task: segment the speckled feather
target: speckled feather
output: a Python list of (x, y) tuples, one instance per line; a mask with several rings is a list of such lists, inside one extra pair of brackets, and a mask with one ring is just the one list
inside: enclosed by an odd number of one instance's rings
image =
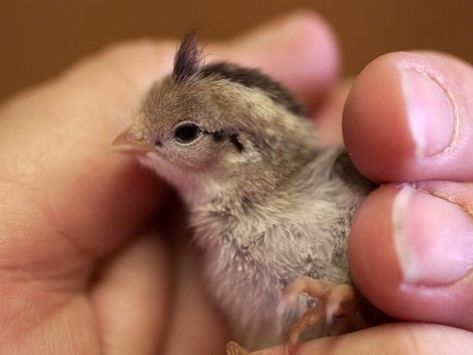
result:
[(192, 223), (196, 230), (195, 239), (205, 252), (205, 274), (211, 287), (210, 292), (229, 318), (237, 334), (246, 346), (254, 349), (283, 342), (284, 331), (313, 303), (302, 300), (291, 312), (280, 314), (278, 308), (284, 287), (303, 274), (318, 279), (324, 279), (340, 283), (350, 283), (350, 279), (346, 254), (347, 238), (353, 214), (363, 198), (361, 191), (347, 184), (338, 176), (330, 175), (340, 150), (328, 149), (319, 153), (271, 196), (261, 202), (235, 208), (224, 208), (225, 204), (198, 205), (192, 209)]

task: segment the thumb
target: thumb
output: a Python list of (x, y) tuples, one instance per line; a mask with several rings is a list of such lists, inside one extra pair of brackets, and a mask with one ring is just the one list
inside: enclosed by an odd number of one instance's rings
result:
[(473, 330), (473, 301), (471, 297), (473, 290), (473, 221), (464, 203), (471, 194), (471, 184), (439, 182), (423, 182), (413, 187), (406, 185), (387, 185), (380, 188), (370, 195), (358, 212), (353, 224), (349, 242), (349, 253), (352, 275), (355, 283), (373, 304), (391, 316), (407, 320), (433, 322)]

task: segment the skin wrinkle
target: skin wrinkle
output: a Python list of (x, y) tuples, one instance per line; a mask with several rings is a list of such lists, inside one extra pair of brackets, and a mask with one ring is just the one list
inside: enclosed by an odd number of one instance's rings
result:
[[(15, 312), (8, 316), (8, 312), (2, 314), (2, 321), (10, 325), (10, 330), (13, 331), (17, 330), (18, 336), (12, 339), (14, 343), (21, 344), (23, 340), (33, 335), (37, 330), (44, 329), (48, 329), (47, 324), (57, 319), (60, 319), (66, 308), (71, 307), (78, 298), (83, 298), (88, 303), (84, 293), (69, 292), (51, 293), (49, 289), (34, 289), (34, 295), (28, 290), (21, 290), (16, 285), (12, 290), (20, 291), (20, 294), (16, 296), (13, 294), (15, 300), (20, 302), (21, 308), (21, 312)], [(39, 308), (37, 304), (37, 299), (41, 299), (48, 300)], [(9, 337), (9, 333), (2, 334), (7, 340)], [(8, 305), (5, 299), (2, 306)], [(23, 285), (30, 286), (29, 282)], [(24, 299), (26, 295), (28, 298)]]
[(414, 355), (423, 354), (422, 349), (424, 348), (422, 340), (418, 338), (418, 333), (411, 330), (411, 329), (407, 329), (402, 332), (402, 337), (401, 335), (402, 340), (401, 342), (403, 346), (402, 347), (402, 353), (406, 355), (410, 355), (410, 354)]
[[(51, 231), (65, 240), (73, 247), (71, 248), (79, 253), (78, 258), (82, 257), (86, 260), (92, 259), (92, 255), (82, 248), (79, 243), (76, 243), (74, 238), (67, 233), (63, 232), (58, 225), (53, 222), (55, 219), (48, 210), (47, 203), (40, 203), (47, 200), (38, 196), (40, 193), (39, 189), (33, 191), (28, 185), (24, 185), (18, 181), (12, 182), (3, 178), (0, 182), (4, 182), (0, 186), (7, 185), (6, 191), (14, 189), (22, 196), (21, 200), (27, 200), (29, 207), (38, 212), (43, 216), (42, 221), (46, 222), (46, 229), (53, 230)], [(38, 269), (32, 265), (24, 265), (20, 267), (17, 263), (15, 266), (15, 259), (10, 263), (6, 264), (2, 263), (1, 268), (9, 272), (5, 275), (9, 275), (8, 280), (18, 280), (26, 282), (39, 280), (47, 282), (52, 280), (56, 280), (60, 281), (69, 279), (71, 275), (75, 275), (82, 274), (87, 268), (80, 266), (66, 270), (59, 268), (54, 268), (47, 274), (44, 273), (44, 269)], [(85, 261), (82, 265), (87, 265)], [(2, 223), (3, 227), (6, 225)]]
[(415, 189), (431, 195), (435, 197), (440, 198), (446, 201), (456, 205), (462, 209), (466, 214), (473, 218), (473, 204), (454, 195), (450, 195), (444, 192), (438, 191), (433, 191), (422, 187), (420, 182), (416, 182), (409, 184)]
[(14, 276), (8, 276), (2, 279), (2, 282), (9, 283), (13, 285), (23, 284), (34, 285), (35, 290), (42, 287), (49, 292), (56, 294), (71, 295), (84, 289), (89, 282), (91, 273), (91, 268), (89, 267), (84, 269), (74, 270), (68, 273), (64, 273), (61, 275), (62, 279), (55, 275), (54, 278), (47, 276), (38, 277), (38, 275), (30, 273), (25, 273), (24, 270), (12, 269), (3, 269), (8, 272), (14, 271)]
[(456, 205), (462, 209), (468, 215), (473, 218), (473, 205), (467, 201), (462, 199), (458, 197), (448, 195), (448, 194), (437, 191), (426, 191), (429, 193), (434, 196), (445, 200)]
[[(45, 212), (48, 221), (53, 230), (64, 239), (68, 241), (79, 253), (81, 257), (85, 258), (85, 261), (92, 260), (97, 256), (93, 250), (86, 247), (79, 242), (71, 233), (67, 232), (67, 228), (59, 222), (61, 219), (56, 217), (53, 208), (51, 204), (45, 201), (44, 206), (46, 211)], [(58, 223), (54, 223), (55, 220)]]
[[(81, 290), (86, 282), (89, 266), (85, 268), (82, 266), (77, 269), (73, 268), (66, 269), (56, 268), (51, 269), (51, 272), (45, 273), (44, 268), (40, 269), (30, 266), (21, 267), (12, 263), (14, 262), (1, 265), (2, 284), (0, 290), (11, 290), (9, 294), (2, 295), (3, 303), (3, 307), (7, 305), (12, 301), (19, 302), (23, 305), (21, 308), (27, 317), (25, 320), (21, 313), (15, 312), (8, 317), (8, 313), (2, 313), (2, 321), (9, 323), (14, 331), (13, 325), (16, 324), (21, 327), (21, 338), (28, 336), (28, 333), (33, 333), (58, 315), (62, 313), (62, 311), (73, 298), (77, 291)], [(12, 181), (3, 177), (0, 180), (0, 189), (4, 191), (10, 191), (15, 190), (22, 196), (27, 196), (28, 206), (36, 211), (42, 211), (45, 216), (47, 215), (41, 207), (38, 196), (39, 191), (33, 191), (31, 187), (16, 180)], [(27, 299), (32, 292), (36, 293), (36, 297), (40, 298), (40, 294), (47, 293), (48, 306), (37, 309), (35, 305), (35, 310), (41, 312), (42, 316), (34, 317), (26, 311), (29, 307), (25, 307), (24, 301), (31, 305), (34, 304)], [(78, 276), (83, 279), (83, 282), (78, 282)], [(20, 291), (20, 295), (14, 295)], [(47, 311), (47, 317), (44, 311)], [(6, 258), (2, 258), (4, 262)], [(32, 322), (33, 319), (37, 321)]]
[[(77, 351), (74, 349), (83, 349), (86, 342), (91, 349), (93, 345), (99, 342), (98, 338), (90, 334), (98, 334), (99, 333), (92, 328), (84, 329), (82, 337), (78, 338), (78, 332), (77, 327), (74, 323), (78, 320), (66, 318), (66, 319), (60, 317), (59, 314), (68, 314), (65, 310), (66, 307), (74, 308), (76, 303), (80, 302), (87, 306), (87, 316), (96, 319), (96, 318), (89, 309), (90, 301), (83, 292), (75, 296), (70, 298), (68, 302), (65, 302), (62, 306), (58, 305), (50, 314), (50, 320), (54, 322), (57, 318), (63, 322), (58, 322), (60, 326), (57, 326), (58, 332), (64, 332), (72, 334), (67, 338), (71, 340), (66, 344), (66, 349), (70, 349), (70, 351)], [(61, 353), (67, 353), (67, 350), (63, 350), (64, 346), (57, 343), (55, 337), (49, 337), (53, 346), (57, 346), (58, 350), (61, 350)], [(94, 326), (98, 325), (96, 320), (93, 322)], [(61, 338), (65, 335), (61, 334)], [(86, 349), (90, 349), (87, 346)], [(97, 355), (99, 352), (97, 349)]]

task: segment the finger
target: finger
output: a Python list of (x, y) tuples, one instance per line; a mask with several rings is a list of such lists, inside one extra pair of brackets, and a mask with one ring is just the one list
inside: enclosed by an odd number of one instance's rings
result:
[(351, 271), (355, 283), (366, 297), (378, 308), (393, 317), (410, 320), (435, 322), (473, 330), (473, 301), (471, 297), (473, 290), (473, 227), (472, 210), (473, 185), (461, 183), (431, 182), (421, 182), (414, 187), (406, 185), (387, 185), (380, 188), (370, 195), (359, 210), (353, 224), (349, 242), (349, 255)]
[[(76, 292), (71, 294), (69, 285), (54, 279), (42, 278), (35, 279), (30, 275), (18, 273), (7, 278), (3, 271), (0, 286), (2, 301), (0, 307), (0, 317), (5, 326), (0, 335), (2, 353), (9, 354), (117, 354), (121, 353), (146, 354), (158, 353), (158, 348), (163, 345), (164, 328), (168, 319), (170, 280), (170, 260), (163, 236), (153, 231), (136, 238), (131, 246), (123, 250), (110, 259), (103, 271), (87, 289), (87, 294), (81, 287), (75, 286)], [(74, 283), (75, 275), (71, 275), (70, 285)]]
[(337, 145), (341, 146), (344, 144), (342, 134), (342, 123), (343, 109), (352, 84), (351, 80), (345, 80), (338, 84), (335, 88), (331, 90), (322, 107), (315, 117), (315, 125), (318, 138), (321, 144), (328, 145)]
[[(407, 355), (452, 354), (469, 354), (473, 343), (473, 337), (470, 332), (444, 326), (421, 324), (403, 324), (399, 323), (376, 327), (341, 336), (325, 338), (312, 341), (296, 346), (297, 354), (304, 355), (314, 354), (335, 355), (377, 354), (394, 355), (402, 354)], [(256, 355), (281, 355), (286, 354), (283, 347), (277, 347), (252, 353)]]
[(471, 66), (457, 58), (440, 53), (416, 52), (411, 53), (401, 52), (382, 56), (368, 65), (356, 80), (345, 107), (343, 130), (346, 144), (355, 164), (366, 176), (379, 181), (400, 181), (434, 179), (467, 180), (473, 178), (473, 160), (469, 158), (473, 147), (473, 70)]
[[(15, 265), (41, 272), (43, 266), (49, 269), (57, 263), (62, 268), (52, 268), (63, 273), (64, 267), (77, 262), (88, 262), (121, 243), (125, 237), (132, 235), (157, 207), (161, 191), (152, 175), (143, 173), (133, 161), (111, 157), (107, 150), (115, 130), (125, 126), (132, 113), (132, 108), (138, 101), (144, 90), (144, 75), (135, 60), (140, 62), (150, 75), (159, 75), (160, 62), (168, 48), (170, 57), (174, 50), (163, 45), (152, 47), (147, 43), (140, 43), (104, 52), (81, 63), (61, 77), (38, 88), (17, 97), (5, 106), (0, 113), (0, 192), (5, 203), (0, 206), (0, 221), (6, 228), (0, 238), (13, 250), (21, 250), (25, 257), (19, 260), (14, 253), (4, 253)], [(129, 60), (129, 72), (124, 71), (125, 63)]]
[[(157, 43), (144, 41), (111, 48), (78, 64), (63, 76), (35, 90), (21, 95), (4, 107), (0, 114), (0, 163), (2, 195), (6, 198), (0, 218), (9, 227), (3, 238), (16, 245), (11, 248), (29, 249), (32, 257), (38, 255), (35, 265), (43, 263), (45, 254), (63, 265), (86, 255), (93, 258), (117, 246), (125, 238), (131, 235), (156, 210), (162, 190), (151, 175), (141, 170), (128, 158), (107, 155), (108, 146), (113, 139), (130, 121), (143, 94), (152, 82), (169, 72), (176, 45), (172, 42)], [(240, 59), (265, 67), (272, 73), (287, 79), (289, 86), (306, 88), (300, 91), (306, 93), (310, 85), (327, 74), (319, 74), (317, 64), (303, 62), (324, 56), (316, 46), (320, 41), (323, 51), (329, 31), (319, 18), (304, 14), (295, 14), (283, 20), (287, 24), (283, 26), (277, 21), (243, 37), (224, 49), (230, 59)], [(265, 38), (272, 31), (273, 38), (284, 38), (282, 42), (272, 41), (265, 47), (255, 45), (256, 38)], [(319, 63), (322, 72), (331, 72), (329, 59)], [(290, 75), (285, 77), (286, 66), (290, 67)], [(291, 56), (286, 53), (289, 47)], [(6, 218), (16, 219), (8, 222)]]
[(90, 289), (92, 309), (96, 317), (96, 326), (101, 332), (101, 354), (152, 354), (161, 353), (165, 344), (166, 328), (171, 317), (169, 310), (171, 302), (171, 292), (173, 280), (171, 278), (171, 253), (163, 235), (155, 230), (150, 230), (116, 255), (110, 258)]
[(189, 248), (183, 248), (180, 253), (176, 267), (177, 271), (175, 278), (175, 292), (171, 309), (172, 317), (168, 324), (166, 348), (162, 353), (166, 355), (183, 354), (193, 354), (197, 355), (218, 354), (222, 353), (226, 343), (229, 339), (228, 332), (223, 319), (214, 306), (210, 301), (205, 289), (205, 284), (200, 274), (198, 264), (193, 250), (189, 250)]

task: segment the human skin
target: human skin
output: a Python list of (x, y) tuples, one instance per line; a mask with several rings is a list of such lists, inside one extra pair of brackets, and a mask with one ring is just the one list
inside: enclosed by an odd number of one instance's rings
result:
[[(84, 60), (52, 80), (10, 98), (0, 112), (0, 354), (221, 354), (229, 338), (219, 314), (206, 299), (193, 252), (170, 220), (180, 218), (165, 185), (127, 156), (108, 154), (110, 143), (131, 122), (133, 111), (150, 85), (170, 71), (177, 41), (131, 41), (108, 48)], [(467, 353), (473, 346), (473, 283), (470, 273), (473, 261), (473, 226), (468, 215), (473, 197), (473, 160), (467, 158), (472, 149), (473, 101), (473, 73), (470, 66), (453, 57), (426, 52), (389, 54), (368, 65), (352, 86), (344, 111), (343, 130), (346, 145), (361, 172), (385, 184), (368, 198), (356, 217), (350, 239), (350, 260), (355, 282), (375, 306), (405, 322), (375, 327), (339, 337), (315, 340), (299, 346), (299, 354), (350, 354), (371, 353), (396, 354)], [(332, 32), (321, 18), (308, 12), (298, 12), (276, 19), (229, 42), (209, 44), (206, 50), (230, 61), (259, 66), (289, 87), (311, 110), (324, 142), (341, 142), (340, 117), (350, 85), (338, 83), (338, 51)], [(285, 354), (282, 346), (260, 352), (264, 354)], [(406, 79), (402, 68), (421, 76), (419, 80)], [(414, 189), (395, 182), (419, 180)], [(454, 125), (448, 123), (450, 106), (455, 108)], [(422, 85), (432, 77), (441, 88)]]

